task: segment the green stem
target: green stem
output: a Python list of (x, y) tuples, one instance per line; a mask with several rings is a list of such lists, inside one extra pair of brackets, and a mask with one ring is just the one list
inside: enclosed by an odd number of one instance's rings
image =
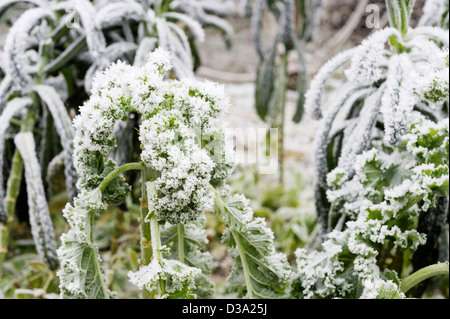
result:
[[(151, 240), (151, 245), (153, 253), (153, 257), (162, 267), (162, 248), (160, 230), (156, 215), (152, 210), (143, 222), (150, 224)], [(165, 280), (160, 279), (158, 283), (158, 293), (160, 297), (166, 294), (165, 288), (166, 284)], [(147, 182), (146, 185), (148, 195), (152, 195), (156, 192), (155, 185), (153, 182)]]
[(8, 223), (13, 220), (18, 196), (20, 191), (20, 186), (22, 181), (24, 164), (20, 154), (17, 149), (14, 153), (12, 161), (12, 166), (10, 174), (7, 183), (7, 188), (5, 202), (6, 200), (6, 209), (8, 213), (9, 217)]
[[(141, 206), (140, 213), (140, 237), (141, 237), (140, 241), (141, 251), (140, 266), (145, 266), (151, 263), (152, 256), (152, 251), (151, 234), (150, 223), (146, 222), (146, 219), (149, 214), (149, 208), (148, 197), (147, 193), (146, 182), (150, 181), (150, 177), (146, 169), (142, 170), (141, 185), (141, 195), (140, 202)], [(155, 293), (148, 290), (144, 288), (142, 294), (144, 299), (152, 299), (155, 297)]]
[[(102, 289), (103, 295), (104, 295), (104, 299), (109, 299), (109, 296), (106, 283), (104, 281), (103, 276), (99, 275), (97, 275), (98, 279), (100, 283), (99, 283)], [(91, 243), (94, 243), (94, 227), (93, 227), (95, 220), (95, 212), (90, 212), (90, 219), (92, 227), (91, 226), (90, 235), (90, 239)], [(93, 257), (93, 261), (96, 274), (101, 274), (102, 272), (99, 262), (99, 258), (98, 257), (94, 258)], [(97, 255), (97, 253), (95, 250), (94, 254)], [(95, 248), (90, 248), (93, 249)]]
[(184, 263), (185, 256), (184, 255), (184, 242), (185, 230), (184, 225), (180, 223), (177, 227), (178, 235), (178, 248), (179, 258), (178, 258), (180, 262)]
[[(8, 241), (9, 229), (14, 217), (17, 200), (19, 194), (23, 176), (23, 172), (24, 166), (23, 159), (19, 151), (16, 149), (13, 154), (11, 171), (7, 183), (6, 196), (5, 200), (8, 217), (8, 221), (4, 224), (0, 224), (0, 279), (2, 275), (2, 269), (4, 260), (5, 260), (8, 249)], [(34, 111), (31, 107), (21, 124), (21, 132), (29, 132), (33, 129), (35, 121), (35, 115)]]
[(412, 274), (406, 278), (402, 280), (401, 289), (405, 294), (408, 291), (413, 287), (425, 280), (435, 276), (444, 275), (449, 275), (449, 266), (448, 262), (446, 263), (441, 263), (428, 266), (421, 269)]
[(5, 223), (0, 223), (0, 279), (2, 278), (3, 272), (3, 263), (6, 257), (7, 252), (8, 236), (9, 232), (8, 225)]
[(157, 17), (161, 16), (163, 12), (162, 11), (162, 4), (163, 0), (157, 0), (155, 4), (154, 10), (155, 14)]
[(98, 188), (99, 188), (101, 192), (104, 192), (111, 181), (115, 179), (118, 175), (126, 171), (133, 170), (140, 170), (144, 172), (145, 168), (142, 164), (138, 163), (130, 163), (121, 166), (115, 169), (106, 176), (106, 177), (99, 186)]

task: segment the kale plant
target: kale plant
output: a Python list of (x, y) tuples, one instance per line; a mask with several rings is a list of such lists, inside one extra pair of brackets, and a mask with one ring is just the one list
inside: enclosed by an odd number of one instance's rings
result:
[[(0, 114), (1, 118), (0, 137), (0, 219), (2, 238), (7, 238), (8, 225), (14, 217), (24, 166), (30, 219), (37, 250), (50, 269), (55, 270), (57, 265), (54, 237), (47, 207), (54, 174), (60, 169), (62, 157), (68, 198), (72, 203), (77, 194), (77, 175), (73, 161), (73, 137), (72, 119), (90, 91), (94, 75), (121, 57), (136, 65), (144, 65), (149, 52), (158, 46), (172, 51), (174, 77), (191, 76), (200, 62), (195, 44), (205, 38), (203, 27), (213, 26), (223, 33), (227, 43), (231, 42), (232, 28), (222, 17), (230, 12), (230, 2), (184, 1), (99, 1), (77, 0), (60, 1), (44, 0), (5, 0), (0, 3), (0, 16), (11, 24), (0, 60)], [(120, 162), (125, 162), (134, 153), (133, 136), (136, 119), (127, 125), (118, 125), (115, 129), (116, 136), (122, 136), (120, 148), (113, 156)], [(2, 240), (0, 259), (1, 266), (7, 250), (7, 240)], [(24, 141), (26, 135), (27, 149), (18, 146), (17, 141)], [(15, 135), (20, 136), (14, 145), (12, 141)], [(3, 172), (9, 172), (9, 178), (5, 180)], [(15, 19), (15, 12), (22, 13)], [(44, 238), (35, 237), (45, 233)]]
[[(439, 256), (439, 251), (448, 250), (448, 244), (440, 238), (447, 220), (449, 188), (448, 173), (448, 100), (449, 70), (448, 31), (435, 26), (422, 26), (412, 29), (407, 25), (415, 1), (387, 1), (391, 26), (375, 32), (359, 46), (339, 54), (324, 65), (312, 82), (306, 97), (306, 109), (312, 117), (322, 120), (315, 144), (316, 178), (316, 209), (322, 228), (322, 251), (297, 250), (297, 271), (294, 277), (292, 294), (299, 298), (404, 298), (412, 287), (432, 275), (448, 273), (448, 256)], [(344, 72), (347, 80), (330, 106), (324, 111), (322, 101), (328, 79), (348, 62), (351, 66)], [(415, 273), (408, 278), (409, 265)]]
[[(327, 181), (328, 174), (337, 168), (345, 172), (349, 181), (355, 174), (354, 164), (357, 156), (368, 150), (374, 140), (382, 139), (387, 143), (394, 146), (407, 130), (412, 110), (419, 111), (428, 118), (436, 122), (448, 116), (448, 31), (439, 27), (425, 26), (414, 28), (407, 27), (414, 1), (387, 1), (391, 26), (375, 32), (356, 47), (340, 53), (325, 64), (314, 78), (306, 95), (305, 107), (309, 115), (321, 121), (315, 144), (316, 186), (315, 185), (316, 208), (322, 227), (323, 237), (335, 226), (340, 216), (330, 213), (332, 207), (326, 197), (326, 193), (329, 188)], [(339, 93), (325, 110), (322, 96), (325, 95), (327, 80), (350, 61), (350, 67), (344, 71), (346, 78)]]
[(433, 209), (441, 199), (448, 199), (449, 191), (449, 147), (448, 118), (436, 123), (426, 119), (417, 112), (412, 117), (406, 130), (394, 147), (387, 141), (376, 141), (370, 150), (356, 157), (354, 165), (355, 176), (349, 181), (347, 171), (337, 167), (328, 176), (328, 186), (327, 197), (333, 207), (333, 211), (341, 216), (339, 223), (328, 235), (322, 246), (322, 251), (309, 252), (304, 249), (296, 250), (297, 269), (293, 285), (293, 295), (299, 298), (379, 298), (384, 299), (405, 298), (406, 294), (414, 285), (436, 274), (448, 274), (448, 259), (446, 264), (425, 265), (431, 267), (408, 278), (401, 278), (406, 274), (403, 268), (405, 256), (412, 255), (420, 246), (425, 244), (429, 236), (417, 230), (417, 220), (426, 214), (436, 214)]
[[(106, 286), (99, 253), (93, 234), (95, 221), (101, 212), (107, 209), (106, 203), (119, 203), (130, 189), (119, 174), (128, 170), (141, 171), (141, 196), (140, 239), (141, 253), (139, 269), (129, 272), (130, 281), (142, 290), (143, 298), (192, 298), (211, 295), (213, 284), (209, 279), (211, 256), (200, 249), (205, 245), (204, 212), (214, 210), (223, 218), (227, 228), (222, 241), (231, 248), (236, 262), (229, 280), (233, 290), (251, 298), (271, 298), (285, 295), (290, 275), (290, 268), (285, 256), (275, 252), (272, 233), (263, 219), (254, 217), (247, 200), (241, 194), (228, 198), (224, 182), (235, 166), (232, 145), (226, 138), (222, 118), (229, 106), (222, 87), (210, 82), (201, 82), (192, 78), (170, 81), (164, 80), (164, 75), (172, 68), (169, 52), (159, 48), (150, 55), (148, 63), (138, 68), (119, 61), (94, 79), (91, 98), (81, 107), (80, 115), (75, 118), (75, 165), (80, 178), (78, 182), (80, 193), (73, 205), (68, 204), (63, 213), (70, 225), (70, 230), (61, 237), (62, 244), (58, 251), (61, 267), (58, 272), (62, 298), (109, 298), (115, 296)], [(140, 114), (139, 137), (141, 144), (140, 162), (125, 164), (119, 167), (108, 156), (117, 143), (113, 134), (115, 123), (127, 120), (132, 112)]]

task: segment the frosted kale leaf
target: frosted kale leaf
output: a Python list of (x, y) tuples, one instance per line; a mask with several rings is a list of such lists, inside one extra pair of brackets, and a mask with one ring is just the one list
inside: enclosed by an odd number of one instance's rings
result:
[[(161, 298), (187, 298), (210, 295), (212, 286), (207, 277), (211, 270), (210, 255), (201, 251), (202, 240), (199, 222), (205, 211), (212, 209), (214, 203), (213, 192), (209, 189), (210, 183), (221, 186), (234, 167), (232, 144), (227, 141), (222, 118), (229, 106), (223, 87), (207, 81), (203, 82), (190, 78), (168, 81), (164, 78), (172, 66), (171, 54), (160, 48), (149, 54), (148, 62), (141, 66), (131, 66), (120, 61), (110, 66), (107, 70), (97, 73), (92, 84), (91, 96), (80, 109), (80, 114), (75, 118), (74, 163), (80, 178), (77, 184), (82, 194), (75, 204), (66, 208), (65, 216), (71, 226), (70, 234), (76, 235), (80, 245), (89, 245), (96, 263), (83, 266), (94, 268), (100, 286), (104, 285), (101, 272), (99, 257), (92, 239), (92, 231), (96, 215), (105, 208), (104, 203), (120, 204), (130, 188), (119, 174), (120, 168), (109, 157), (116, 144), (115, 130), (116, 124), (126, 120), (131, 112), (140, 114), (139, 138), (141, 145), (141, 163), (133, 163), (141, 170), (145, 168), (154, 175), (145, 181), (147, 189), (146, 205), (149, 209), (148, 215), (140, 221), (151, 226), (151, 236), (159, 237), (159, 228), (164, 228), (163, 237), (176, 231), (176, 236), (166, 240), (167, 247), (172, 252), (162, 251), (158, 245), (151, 250), (159, 257), (150, 263), (143, 264), (138, 271), (129, 273), (131, 281), (148, 292), (159, 291)], [(59, 276), (64, 278), (75, 271), (69, 267), (64, 267)], [(81, 285), (81, 291), (76, 296), (89, 297), (89, 293), (82, 291), (89, 288)], [(61, 258), (71, 266), (69, 255), (61, 251)], [(109, 181), (108, 185), (104, 187), (103, 181)], [(179, 260), (170, 259), (178, 255)], [(72, 239), (65, 234), (63, 238)], [(183, 228), (183, 234), (178, 233)]]
[(309, 298), (345, 297), (350, 298), (390, 298), (405, 297), (400, 289), (396, 273), (381, 270), (382, 257), (379, 252), (387, 243), (398, 251), (408, 250), (411, 254), (426, 242), (426, 236), (416, 230), (416, 219), (421, 214), (427, 214), (430, 208), (434, 207), (438, 198), (449, 196), (449, 165), (448, 161), (449, 149), (448, 118), (436, 123), (414, 113), (408, 129), (394, 148), (390, 144), (375, 143), (372, 149), (360, 155), (355, 163), (355, 176), (349, 180), (344, 170), (336, 169), (328, 175), (329, 190), (327, 195), (332, 207), (331, 214), (340, 219), (335, 229), (329, 233), (321, 251), (309, 252), (301, 248), (297, 252), (297, 269), (294, 281), (294, 296)]
[[(358, 46), (340, 53), (325, 64), (313, 79), (306, 95), (305, 110), (312, 118), (321, 119), (314, 147), (316, 176), (315, 197), (316, 209), (324, 236), (337, 221), (329, 215), (331, 204), (327, 199), (326, 193), (329, 188), (326, 181), (328, 173), (338, 168), (340, 174), (344, 174), (346, 179), (352, 179), (355, 173), (353, 165), (357, 156), (370, 149), (374, 141), (381, 139), (393, 146), (397, 144), (408, 128), (412, 111), (418, 111), (431, 120), (436, 122), (448, 116), (448, 81), (449, 76), (448, 59), (448, 31), (438, 27), (422, 26), (415, 28), (408, 27), (407, 20), (411, 12), (413, 2), (388, 2), (399, 10), (390, 13), (392, 26), (373, 33)], [(346, 77), (342, 79), (342, 90), (337, 94), (337, 98), (325, 99), (327, 82), (331, 78), (342, 70)]]
[(195, 279), (201, 272), (200, 268), (190, 267), (180, 261), (167, 259), (163, 259), (159, 263), (155, 258), (149, 265), (141, 267), (138, 271), (129, 273), (130, 281), (138, 287), (142, 289), (144, 288), (151, 292), (157, 290), (157, 284), (160, 280), (164, 280), (167, 284), (165, 288), (167, 294), (158, 297), (162, 299), (194, 299), (196, 296), (191, 292), (195, 287)]
[(227, 228), (221, 240), (231, 248), (231, 253), (235, 261), (232, 271), (228, 279), (230, 283), (232, 291), (237, 292), (240, 297), (245, 296), (251, 298), (282, 298), (287, 296), (286, 290), (290, 279), (291, 269), (286, 256), (275, 251), (273, 233), (267, 226), (264, 218), (255, 218), (249, 205), (249, 201), (242, 195), (234, 195), (230, 200), (225, 203), (216, 197), (216, 210), (222, 217), (225, 221)]
[(61, 236), (61, 245), (58, 249), (58, 256), (60, 260), (61, 266), (57, 273), (60, 282), (61, 298), (73, 298), (80, 299), (84, 298), (95, 299), (105, 299), (115, 296), (106, 287), (105, 280), (100, 263), (101, 259), (96, 243), (93, 240), (93, 222), (98, 214), (106, 209), (102, 199), (102, 193), (98, 189), (94, 191), (83, 192), (74, 200), (74, 206), (67, 204), (62, 213), (70, 225), (70, 230)]
[(199, 268), (201, 271), (195, 278), (195, 289), (191, 292), (199, 298), (203, 299), (212, 297), (214, 292), (214, 284), (208, 276), (211, 274), (213, 265), (212, 255), (204, 249), (208, 241), (204, 227), (205, 218), (203, 217), (196, 221), (185, 225), (174, 225), (167, 223), (161, 230), (161, 236), (162, 244), (168, 247), (170, 252), (167, 256), (171, 259), (175, 259), (182, 260), (188, 266)]

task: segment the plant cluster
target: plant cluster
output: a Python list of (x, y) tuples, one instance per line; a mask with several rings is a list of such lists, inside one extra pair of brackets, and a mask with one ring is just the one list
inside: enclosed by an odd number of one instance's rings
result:
[[(127, 190), (124, 180), (116, 175), (123, 170), (134, 169), (142, 171), (141, 214), (141, 257), (139, 270), (129, 273), (130, 281), (144, 291), (144, 296), (156, 296), (162, 298), (191, 298), (196, 296), (197, 281), (202, 294), (207, 294), (205, 284), (210, 266), (210, 255), (199, 250), (204, 242), (201, 229), (201, 219), (206, 210), (213, 211), (214, 203), (228, 228), (222, 240), (235, 251), (236, 264), (230, 279), (235, 289), (249, 296), (270, 296), (282, 293), (289, 277), (289, 266), (285, 257), (275, 253), (272, 234), (262, 219), (254, 219), (245, 197), (235, 195), (225, 203), (218, 188), (234, 167), (232, 151), (225, 139), (222, 117), (229, 105), (220, 87), (212, 83), (186, 79), (179, 81), (164, 81), (163, 77), (171, 66), (168, 52), (159, 49), (150, 55), (149, 63), (139, 68), (119, 62), (95, 78), (91, 97), (80, 110), (80, 114), (75, 120), (75, 162), (80, 178), (79, 185), (81, 192), (73, 205), (68, 205), (63, 212), (72, 228), (62, 238), (62, 244), (58, 251), (62, 264), (58, 273), (63, 297), (106, 298), (113, 296), (105, 286), (100, 264), (100, 257), (93, 238), (94, 221), (97, 215), (106, 208), (105, 203), (118, 203)], [(140, 113), (139, 138), (142, 146), (141, 163), (132, 164), (116, 167), (112, 160), (105, 162), (115, 142), (113, 134), (114, 123), (126, 119), (129, 112)]]
[[(52, 195), (51, 190), (59, 171), (64, 170), (65, 184), (68, 198), (72, 203), (78, 192), (76, 184), (78, 177), (73, 160), (74, 144), (73, 116), (79, 112), (78, 107), (90, 92), (94, 75), (122, 57), (135, 65), (145, 64), (148, 53), (158, 46), (171, 51), (173, 58), (173, 76), (192, 76), (195, 69), (201, 62), (195, 44), (205, 39), (204, 27), (214, 27), (221, 31), (228, 44), (231, 37), (232, 28), (222, 17), (231, 11), (230, 3), (224, 2), (211, 4), (204, 1), (176, 1), (168, 0), (146, 1), (96, 1), (80, 0), (62, 1), (40, 0), (5, 0), (0, 5), (0, 16), (11, 24), (0, 60), (0, 111), (1, 117), (0, 144), (0, 219), (2, 238), (7, 238), (9, 225), (14, 220), (25, 163), (25, 175), (29, 214), (32, 226), (33, 234), (48, 233), (54, 242), (52, 226), (44, 224), (51, 221), (44, 206)], [(135, 144), (133, 139), (135, 122), (130, 121), (128, 126), (118, 125), (113, 129), (116, 136), (125, 135), (113, 157), (120, 162), (127, 162)], [(26, 132), (29, 148), (20, 149), (12, 137)], [(7, 250), (7, 239), (4, 239), (0, 255), (1, 265)], [(48, 261), (42, 256), (53, 271), (58, 267), (57, 260)], [(33, 165), (26, 165), (27, 156), (33, 156)], [(37, 250), (41, 252), (39, 237), (35, 238)], [(21, 12), (20, 18), (15, 19), (15, 12)], [(53, 242), (51, 255), (56, 256)]]
[[(252, 28), (259, 60), (255, 97), (257, 114), (272, 126), (283, 129), (288, 76), (288, 52), (297, 51), (301, 69), (298, 85), (299, 98), (294, 121), (300, 122), (304, 108), (308, 115), (321, 121), (315, 143), (315, 186), (311, 186), (317, 218), (299, 203), (304, 197), (304, 179), (295, 177), (292, 189), (281, 183), (275, 188), (253, 176), (233, 182), (236, 163), (232, 139), (226, 133), (225, 117), (231, 105), (222, 85), (196, 79), (193, 73), (200, 64), (196, 43), (205, 39), (204, 26), (218, 27), (229, 45), (233, 29), (223, 17), (232, 12), (229, 1), (143, 0), (94, 1), (6, 0), (0, 4), (0, 16), (11, 22), (0, 64), (0, 270), (4, 267), (11, 224), (25, 206), (35, 249), (43, 263), (26, 266), (26, 255), (11, 261), (23, 274), (0, 288), (0, 295), (24, 279), (32, 282), (27, 289), (17, 289), (15, 296), (106, 299), (119, 297), (118, 282), (133, 285), (145, 299), (217, 298), (217, 288), (212, 276), (215, 257), (210, 249), (217, 239), (233, 262), (227, 274), (227, 292), (240, 298), (392, 298), (420, 297), (440, 284), (438, 277), (433, 283), (423, 281), (439, 275), (448, 276), (449, 130), (449, 68), (448, 1), (428, 0), (416, 29), (409, 26), (414, 0), (386, 0), (390, 26), (374, 32), (358, 46), (341, 53), (323, 65), (307, 89), (308, 75), (303, 55), (305, 44), (313, 37), (321, 1), (257, 0), (253, 8), (248, 0), (241, 1), (248, 17), (252, 13)], [(64, 183), (63, 233), (57, 237), (49, 207), (58, 174)], [(263, 51), (262, 21), (266, 7), (275, 18), (279, 28), (269, 50)], [(327, 84), (334, 76), (341, 75), (339, 92), (329, 92)], [(118, 267), (126, 270), (124, 278), (111, 278)], [(262, 199), (260, 208), (249, 200), (256, 193)], [(131, 262), (121, 266), (119, 254), (127, 254)], [(18, 18), (13, 14), (21, 4), (27, 8)], [(115, 211), (115, 220), (101, 225), (101, 220), (111, 219), (110, 211)], [(26, 205), (21, 204), (20, 196), (26, 196)], [(130, 235), (129, 226), (138, 230)]]

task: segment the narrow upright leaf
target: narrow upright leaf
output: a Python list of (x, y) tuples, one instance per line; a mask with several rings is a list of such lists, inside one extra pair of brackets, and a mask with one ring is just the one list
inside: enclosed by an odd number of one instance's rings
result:
[(56, 250), (56, 242), (52, 223), (43, 185), (42, 179), (40, 174), (41, 170), (37, 159), (34, 139), (32, 133), (28, 132), (22, 132), (15, 136), (15, 143), (24, 161), (28, 200), (31, 229), (36, 248), (38, 253), (49, 269), (54, 270), (58, 269), (58, 260)]
[(76, 197), (77, 191), (76, 187), (77, 175), (74, 165), (73, 158), (73, 145), (74, 133), (71, 119), (61, 98), (53, 87), (45, 85), (38, 85), (33, 87), (42, 100), (47, 106), (54, 119), (55, 126), (61, 141), (65, 155), (64, 159), (65, 165), (65, 175), (69, 199), (71, 201)]
[(216, 195), (216, 211), (224, 220), (228, 229), (224, 232), (223, 240), (231, 249), (232, 256), (235, 260), (235, 264), (230, 275), (229, 280), (232, 290), (238, 293), (240, 297), (245, 296), (251, 298), (265, 298), (270, 299), (286, 297), (286, 292), (287, 284), (290, 278), (291, 270), (285, 255), (276, 252), (274, 246), (274, 237), (273, 233), (267, 226), (264, 218), (254, 218), (253, 213), (249, 205), (249, 201), (244, 197), (236, 194), (231, 200), (225, 203)]

